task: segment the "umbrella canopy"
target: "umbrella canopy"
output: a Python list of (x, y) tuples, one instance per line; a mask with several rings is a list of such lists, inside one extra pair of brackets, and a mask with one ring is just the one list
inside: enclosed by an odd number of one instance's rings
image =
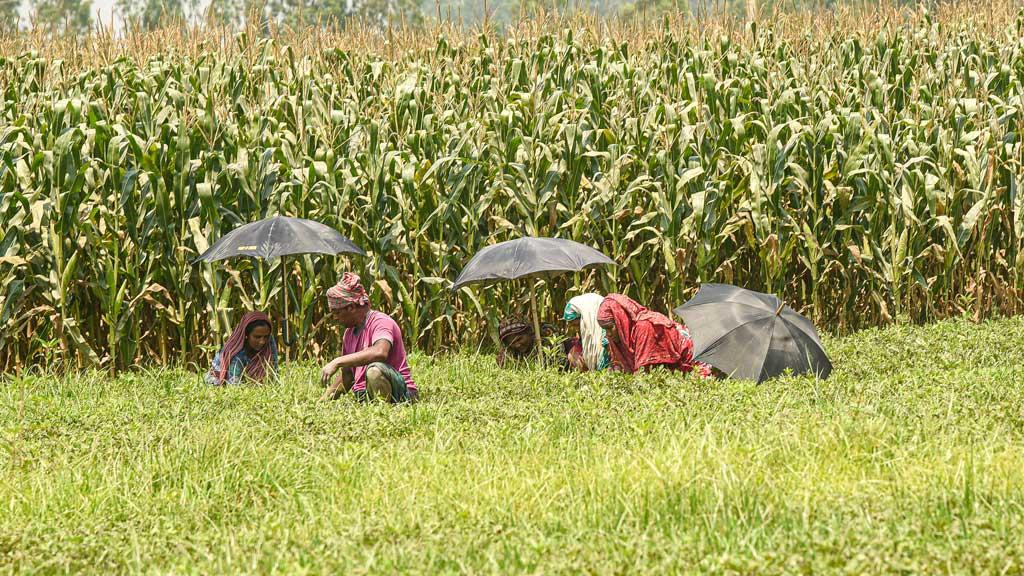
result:
[[(481, 250), (470, 260), (452, 286), (453, 292), (469, 284), (485, 284), (536, 276), (547, 276), (578, 271), (602, 265), (618, 266), (614, 261), (595, 249), (573, 241), (559, 238), (525, 237), (489, 246)], [(542, 340), (539, 317), (537, 310), (535, 288), (531, 281), (529, 287), (535, 342), (539, 345)]]
[(504, 281), (533, 276), (548, 275), (578, 271), (601, 265), (618, 265), (599, 251), (571, 240), (555, 238), (525, 237), (489, 246), (481, 250), (470, 260), (452, 286), (453, 291), (470, 284)]
[(788, 367), (796, 374), (811, 373), (826, 379), (832, 371), (832, 365), (825, 352), (815, 327), (809, 320), (786, 305), (774, 295), (756, 292), (726, 284), (703, 284), (694, 298), (673, 311), (683, 319), (693, 338), (694, 358), (712, 365), (732, 377), (756, 380), (760, 382), (779, 375)]
[(315, 221), (281, 216), (276, 216), (244, 225), (222, 237), (196, 260), (211, 262), (238, 256), (251, 256), (268, 260), (286, 255), (313, 253), (332, 254), (347, 253), (365, 255), (365, 251), (343, 236), (335, 229)]
[(281, 267), (282, 288), (281, 293), (283, 319), (282, 334), (282, 343), (290, 347), (294, 342), (289, 339), (287, 297), (285, 286), (286, 279), (284, 258), (289, 255), (313, 253), (330, 254), (348, 253), (366, 256), (365, 251), (331, 227), (315, 221), (281, 216), (273, 217), (243, 225), (222, 237), (192, 263), (211, 262), (239, 256), (249, 256), (264, 259), (282, 258)]

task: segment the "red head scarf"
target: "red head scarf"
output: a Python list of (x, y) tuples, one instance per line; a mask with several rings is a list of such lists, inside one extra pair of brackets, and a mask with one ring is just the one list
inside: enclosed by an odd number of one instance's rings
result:
[[(233, 358), (244, 349), (246, 338), (246, 329), (251, 323), (261, 320), (269, 322), (269, 317), (261, 312), (251, 311), (244, 314), (240, 322), (234, 329), (229, 338), (225, 343), (221, 353), (221, 363), (219, 373), (213, 375), (222, 384), (226, 378), (228, 369)], [(265, 376), (268, 365), (276, 365), (276, 346), (272, 335), (265, 346), (251, 359), (245, 370), (246, 375), (255, 380), (260, 380)]]
[(603, 326), (615, 326), (619, 342), (609, 342), (609, 350), (613, 363), (623, 370), (631, 373), (648, 366), (661, 365), (686, 371), (692, 368), (692, 343), (688, 337), (684, 338), (685, 331), (682, 326), (659, 313), (649, 310), (631, 299), (619, 294), (610, 294), (603, 301), (598, 311), (598, 323)]

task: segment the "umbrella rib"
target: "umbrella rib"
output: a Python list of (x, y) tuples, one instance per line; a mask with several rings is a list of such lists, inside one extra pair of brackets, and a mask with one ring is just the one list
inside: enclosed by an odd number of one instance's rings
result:
[(267, 236), (267, 259), (271, 258), (270, 253), (270, 238), (272, 238), (273, 232), (275, 227), (277, 223), (277, 219), (273, 219), (271, 223)]
[(725, 300), (718, 300), (700, 303), (688, 307), (684, 304), (680, 309), (687, 310), (692, 310), (698, 307), (712, 305), (728, 304), (747, 307), (755, 310), (774, 313), (774, 311), (759, 307), (748, 303)]
[(761, 377), (764, 372), (764, 368), (771, 345), (774, 335), (776, 328), (777, 324), (773, 319), (772, 324), (772, 332), (768, 339), (768, 346), (762, 359), (760, 367), (758, 371), (757, 382), (759, 383), (763, 381)]
[(811, 356), (811, 352), (805, 339), (798, 337), (794, 332), (795, 327), (784, 321), (782, 323), (783, 328), (788, 331), (793, 341), (794, 345), (799, 353), (801, 358), (806, 364), (807, 371), (813, 371), (813, 364)]
[[(820, 342), (820, 335), (814, 334), (809, 332), (802, 327), (797, 323), (791, 321), (782, 316), (779, 317), (785, 322), (788, 326), (796, 329), (803, 334), (811, 338), (817, 342)], [(811, 324), (812, 329), (814, 324)], [(820, 343), (818, 347), (821, 347)]]
[[(743, 305), (755, 308), (758, 308), (758, 306), (744, 302), (735, 301), (731, 299), (734, 295), (730, 295), (730, 296), (720, 302), (727, 302), (732, 304)], [(784, 304), (784, 302), (776, 296), (772, 295), (768, 295), (775, 298), (776, 304), (768, 304), (770, 311), (774, 314), (779, 303)], [(762, 301), (757, 304), (764, 304)]]
[[(782, 318), (783, 322), (783, 327), (789, 331), (797, 346), (803, 350), (804, 359), (807, 363), (808, 371), (816, 372), (816, 375), (821, 372), (816, 369), (818, 366), (813, 357), (815, 348), (821, 354), (831, 368), (831, 363), (829, 359), (822, 343), (816, 338), (809, 334), (797, 324)], [(797, 333), (806, 337), (807, 338), (798, 338)]]

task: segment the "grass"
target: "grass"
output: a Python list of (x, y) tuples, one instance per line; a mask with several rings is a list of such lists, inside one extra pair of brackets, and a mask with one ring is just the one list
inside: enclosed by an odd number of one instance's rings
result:
[(7, 379), (0, 388), (0, 572), (313, 573), (815, 573), (1021, 573), (1024, 563), (1024, 318), (975, 323), (957, 319), (925, 327), (893, 327), (829, 341), (837, 371), (827, 382), (792, 377), (758, 385), (748, 382), (705, 383), (668, 376), (572, 376), (536, 371), (500, 371), (490, 356), (413, 357), (413, 369), (426, 398), (418, 407), (360, 406), (347, 399), (330, 405), (317, 404), (316, 366), (289, 366), (280, 385), (222, 390), (206, 388), (194, 373), (179, 370), (124, 375), (113, 381), (101, 375)]

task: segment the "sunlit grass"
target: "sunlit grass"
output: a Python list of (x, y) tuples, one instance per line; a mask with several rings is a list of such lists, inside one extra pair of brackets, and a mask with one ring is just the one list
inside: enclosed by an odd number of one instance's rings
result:
[(791, 377), (766, 383), (696, 381), (663, 374), (636, 378), (499, 370), (490, 355), (414, 356), (413, 367), (425, 399), (413, 407), (363, 406), (346, 399), (330, 405), (317, 404), (316, 366), (289, 365), (279, 385), (211, 390), (195, 374), (170, 369), (107, 379), (102, 375), (8, 379), (0, 389), (0, 569), (8, 571), (77, 572), (148, 571), (182, 573), (266, 572), (665, 573), (682, 571), (756, 573), (1018, 572), (1024, 566), (1024, 320), (1012, 319), (976, 325), (963, 320), (871, 331), (826, 342), (838, 369), (827, 382)]

